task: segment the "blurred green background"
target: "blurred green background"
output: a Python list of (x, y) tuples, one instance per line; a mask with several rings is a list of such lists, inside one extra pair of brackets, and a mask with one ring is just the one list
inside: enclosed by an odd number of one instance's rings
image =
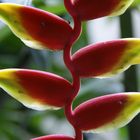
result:
[[(64, 114), (63, 109), (59, 110), (50, 110), (41, 112), (32, 110), (25, 107), (14, 99), (1, 89), (0, 90), (0, 140), (28, 140), (31, 138), (49, 134), (54, 134), (59, 133), (69, 135), (74, 135), (73, 129), (67, 121)], [(0, 22), (0, 69), (9, 68), (23, 68), (34, 69), (52, 72), (64, 77), (71, 81), (71, 77), (67, 69), (64, 64), (63, 59), (63, 52), (58, 52), (42, 51), (34, 50), (26, 46), (16, 37), (12, 33), (7, 26)], [(88, 44), (106, 40), (114, 39), (124, 37), (140, 37), (140, 5), (139, 7), (140, 0), (136, 0), (131, 7), (125, 14), (119, 17), (98, 19), (94, 21), (84, 22), (83, 25), (83, 31), (81, 36), (78, 41), (74, 44), (73, 49), (73, 53), (80, 48), (85, 46)], [(116, 76), (112, 78), (104, 79), (82, 79), (81, 83), (82, 83), (80, 92), (78, 96), (74, 102), (74, 107), (86, 100), (94, 97), (99, 96), (106, 94), (127, 91), (139, 91), (139, 84), (140, 74), (139, 66), (133, 66), (128, 70), (124, 73)], [(140, 140), (139, 134), (140, 126), (140, 116), (137, 116), (130, 124), (123, 128), (114, 131), (101, 134), (94, 134), (88, 133), (84, 134), (84, 140)], [(32, 0), (32, 6), (46, 10), (56, 14), (67, 20), (72, 25), (72, 20), (68, 13), (67, 13), (63, 4), (63, 0)], [(28, 3), (28, 1), (21, 0), (5, 1), (0, 1), (1, 2), (12, 2), (24, 4)]]

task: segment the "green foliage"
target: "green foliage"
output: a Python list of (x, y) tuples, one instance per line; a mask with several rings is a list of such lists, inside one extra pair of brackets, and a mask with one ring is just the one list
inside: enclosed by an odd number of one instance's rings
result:
[(135, 6), (139, 6), (140, 4), (140, 0), (135, 0), (132, 5), (132, 7)]

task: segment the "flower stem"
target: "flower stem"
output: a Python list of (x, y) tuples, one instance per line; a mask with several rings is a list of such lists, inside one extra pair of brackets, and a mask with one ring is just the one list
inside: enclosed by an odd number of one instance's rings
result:
[(71, 51), (72, 46), (77, 39), (78, 39), (80, 35), (82, 30), (81, 25), (81, 21), (78, 16), (79, 15), (77, 15), (73, 13), (74, 9), (73, 11), (72, 1), (70, 0), (64, 0), (65, 4), (65, 6), (68, 10), (73, 18), (74, 23), (73, 32), (71, 39), (70, 39), (65, 47), (64, 52), (64, 61), (67, 67), (70, 71), (72, 75), (73, 79), (73, 86), (75, 86), (74, 90), (77, 86), (78, 87), (80, 86), (76, 84), (80, 83), (80, 79), (79, 76), (74, 68), (72, 64)]
[(70, 71), (73, 79), (73, 83), (72, 84), (74, 90), (73, 94), (74, 93), (72, 98), (74, 98), (77, 94), (79, 90), (80, 86), (80, 78), (77, 72), (73, 66), (72, 62), (71, 53), (71, 48), (74, 43), (78, 38), (81, 32), (81, 22), (78, 18), (78, 17), (75, 16), (74, 18), (73, 16), (74, 22), (73, 34), (71, 38), (67, 44), (64, 49), (64, 53), (63, 55), (65, 64)]
[(74, 115), (72, 109), (72, 100), (68, 102), (65, 106), (65, 113), (68, 120), (72, 125), (75, 131), (75, 140), (82, 140), (83, 138), (82, 131), (77, 127), (74, 119)]
[(74, 130), (75, 128), (75, 136), (76, 134), (75, 140), (82, 140), (83, 139), (83, 135), (81, 130), (80, 129), (75, 127)]
[(72, 0), (64, 0), (64, 4), (67, 10), (71, 15), (72, 17), (77, 16), (77, 13), (74, 8)]
[(76, 124), (74, 118), (72, 107), (72, 103), (76, 95), (77, 95), (80, 88), (80, 77), (77, 72), (73, 66), (72, 62), (71, 51), (72, 46), (76, 40), (77, 40), (80, 35), (82, 29), (81, 26), (81, 21), (78, 16), (74, 11), (73, 7), (72, 0), (64, 0), (65, 6), (73, 18), (74, 22), (73, 33), (71, 38), (68, 42), (64, 49), (64, 53), (63, 55), (65, 64), (69, 70), (72, 76), (73, 80), (72, 85), (73, 89), (73, 93), (71, 94), (73, 94), (65, 106), (65, 113), (68, 120), (72, 125), (75, 131), (75, 140), (82, 140), (82, 133), (80, 129), (74, 124)]
[(77, 94), (80, 88), (80, 78), (74, 67), (73, 68), (71, 53), (71, 48), (72, 46), (79, 36), (81, 32), (81, 23), (75, 16), (74, 19), (74, 23), (73, 34), (71, 38), (67, 44), (64, 49), (64, 53), (63, 55), (65, 64), (69, 70), (72, 76), (73, 80), (72, 86), (73, 88), (73, 94), (70, 99), (69, 97), (69, 101), (65, 107), (66, 116), (70, 122), (72, 124), (73, 124), (71, 120), (72, 116), (72, 102), (75, 97)]

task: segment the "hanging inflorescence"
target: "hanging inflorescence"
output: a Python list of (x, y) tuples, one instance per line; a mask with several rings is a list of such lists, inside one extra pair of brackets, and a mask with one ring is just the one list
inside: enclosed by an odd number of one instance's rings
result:
[(75, 132), (75, 136), (71, 137), (63, 135), (51, 135), (31, 139), (34, 140), (82, 140), (82, 131), (105, 132), (105, 131), (121, 127), (125, 125), (133, 119), (140, 111), (140, 93), (136, 92), (124, 93), (118, 93), (94, 98), (83, 103), (74, 109), (72, 108), (72, 104), (80, 89), (80, 79), (86, 77), (101, 77), (103, 78), (112, 76), (122, 72), (132, 65), (140, 63), (140, 39), (136, 38), (129, 38), (97, 43), (86, 46), (73, 54), (71, 52), (72, 47), (82, 32), (82, 27), (81, 23), (84, 21), (90, 20), (106, 16), (116, 16), (122, 14), (129, 7), (133, 0), (89, 0), (87, 3), (87, 0), (64, 0), (64, 4), (67, 10), (72, 17), (74, 22), (74, 27), (71, 27), (68, 22), (54, 14), (36, 8), (14, 4), (6, 3), (0, 3), (0, 19), (8, 25), (16, 36), (17, 36), (28, 46), (35, 49), (48, 49), (54, 51), (63, 51), (63, 57), (65, 64), (72, 75), (73, 81), (72, 83), (61, 77), (52, 73), (35, 70), (21, 69), (16, 69), (16, 68), (0, 70), (0, 87), (4, 89), (8, 93), (27, 107), (38, 110), (45, 110), (49, 108), (64, 108), (66, 117), (73, 127)]

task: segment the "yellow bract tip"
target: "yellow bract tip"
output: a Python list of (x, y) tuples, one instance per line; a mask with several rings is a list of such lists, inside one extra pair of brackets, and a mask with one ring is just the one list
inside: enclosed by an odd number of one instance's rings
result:
[(135, 0), (121, 0), (120, 4), (116, 7), (110, 15), (111, 16), (115, 16), (123, 14), (127, 9), (133, 2)]

